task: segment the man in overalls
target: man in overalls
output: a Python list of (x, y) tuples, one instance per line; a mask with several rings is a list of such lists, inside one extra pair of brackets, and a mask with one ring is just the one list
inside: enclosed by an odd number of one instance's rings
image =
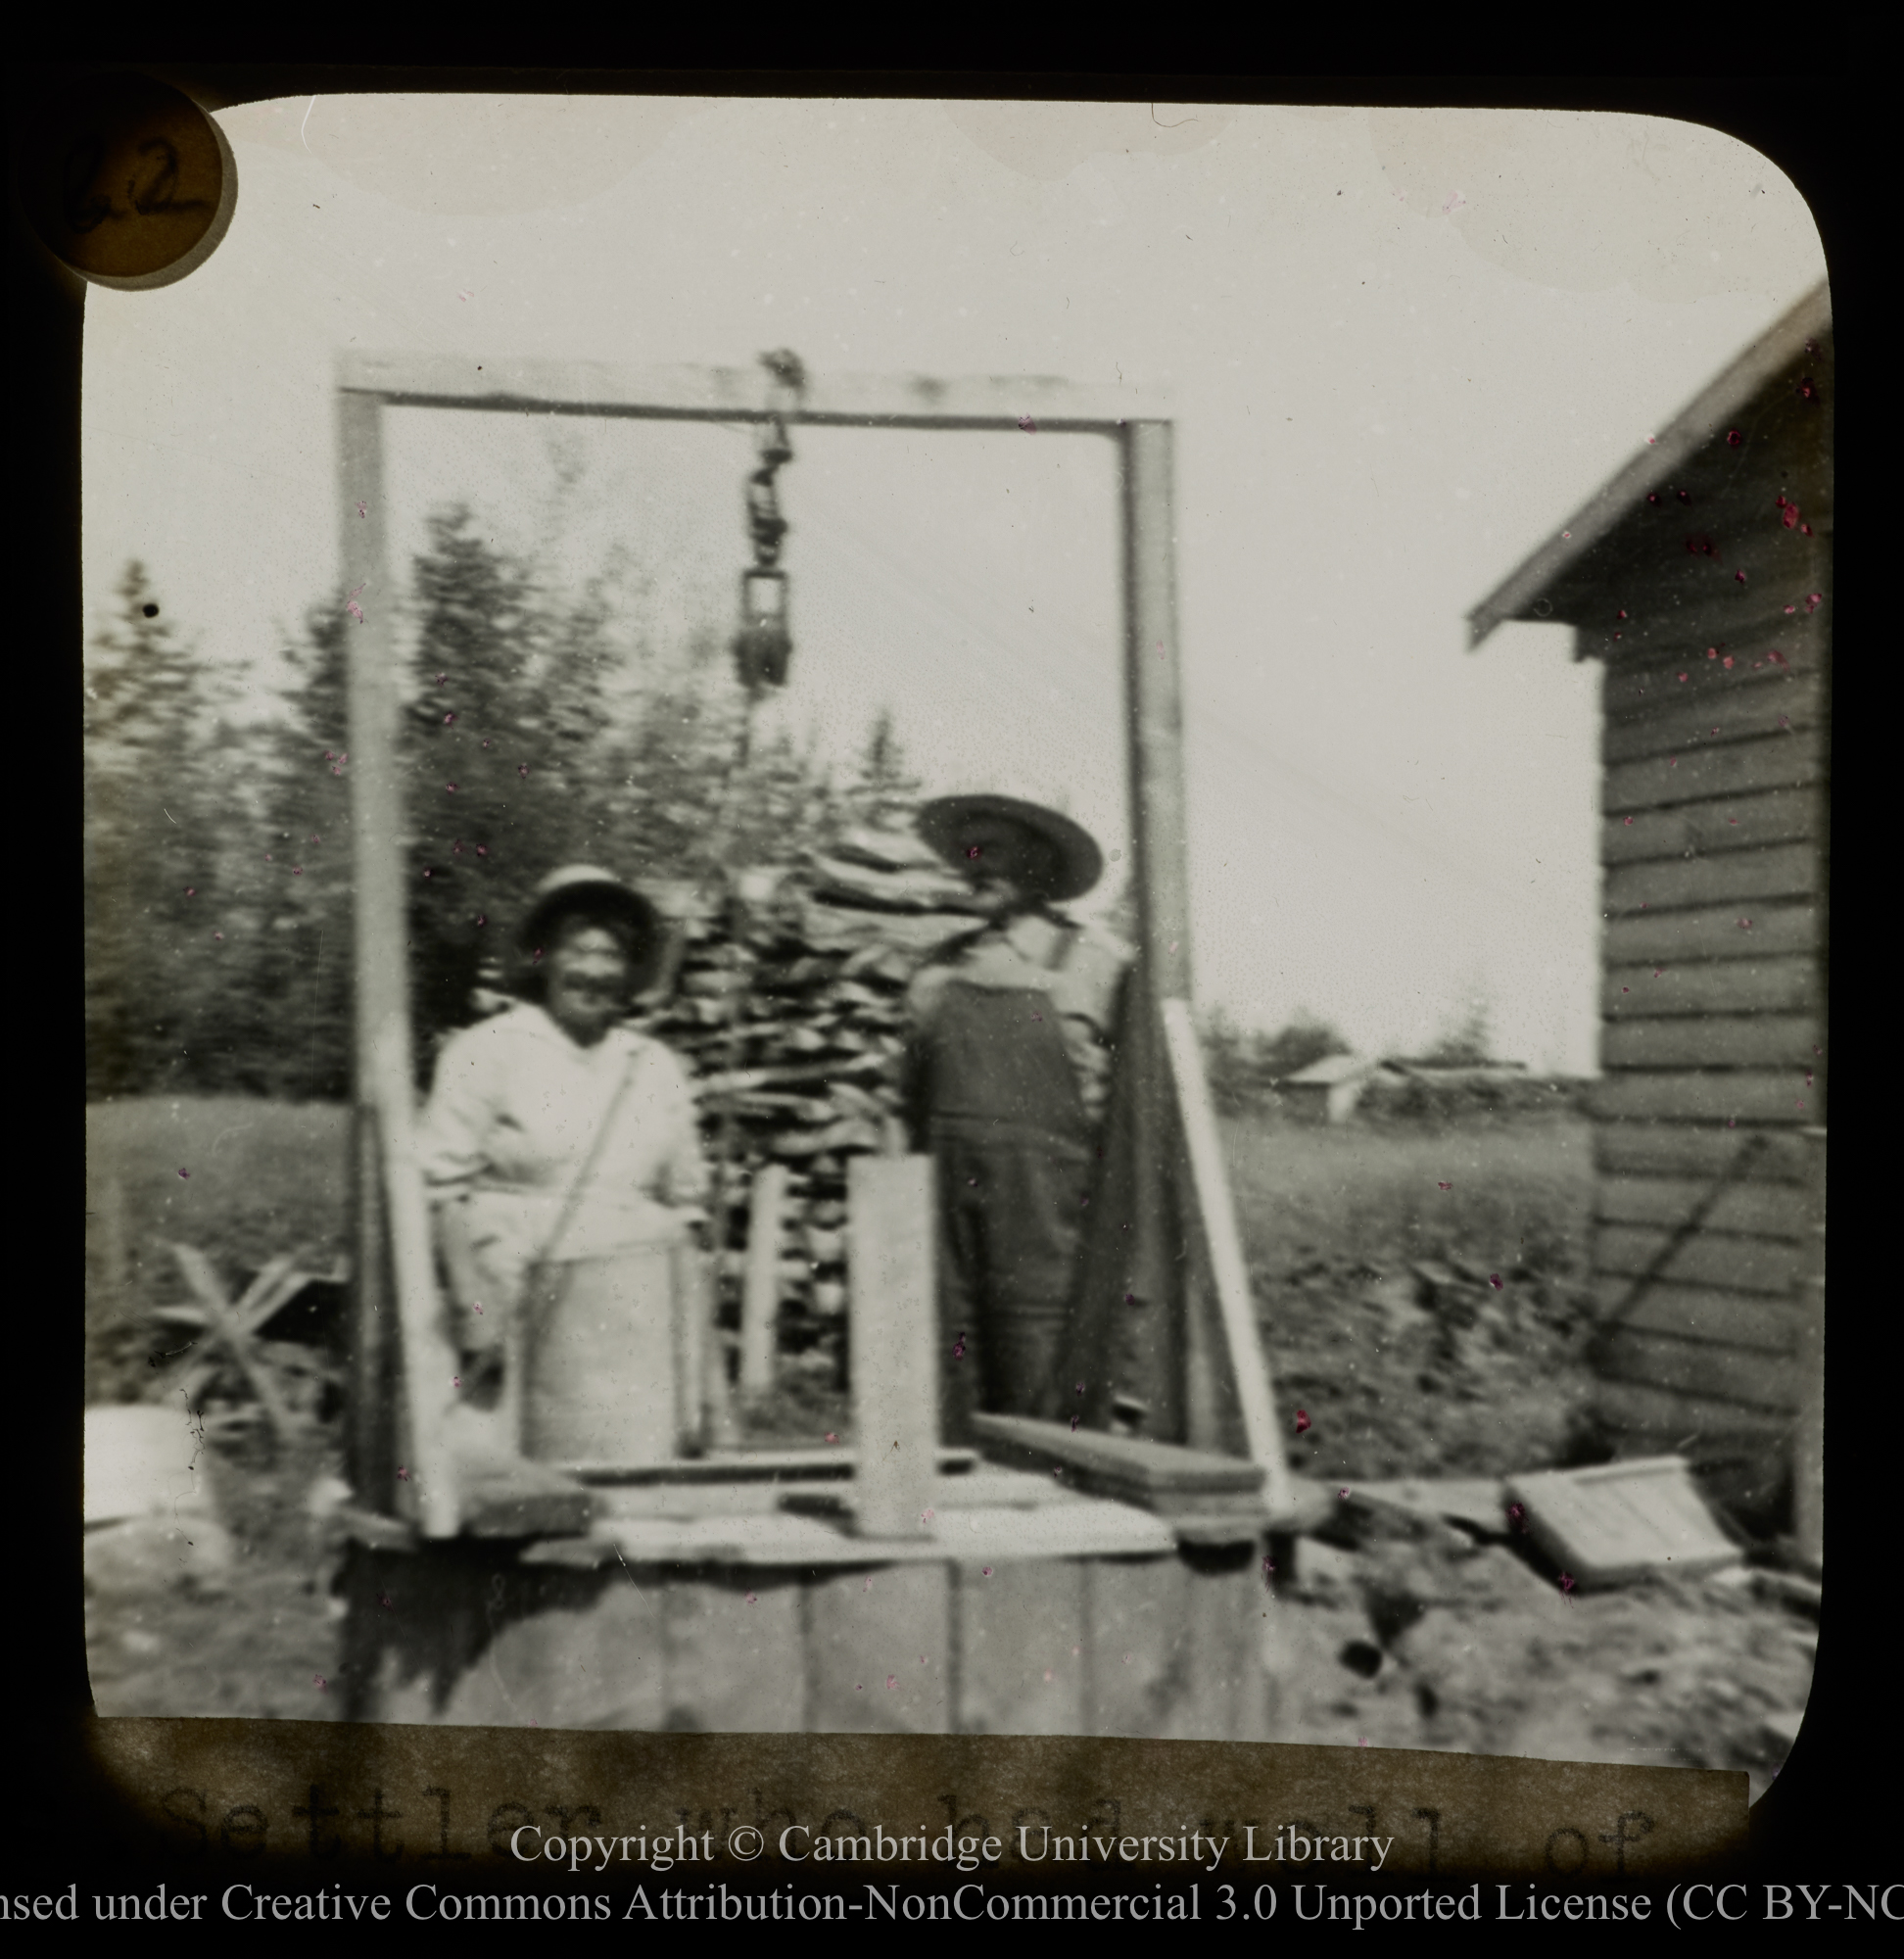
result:
[(949, 942), (920, 971), (909, 991), (908, 1096), (914, 1144), (934, 1156), (939, 1200), (941, 1330), (947, 1441), (967, 1441), (974, 1410), (1057, 1418), (1069, 1404), (1058, 1379), (1111, 1067), (1110, 1041), (1129, 954), (1107, 935), (1067, 917), (1055, 907), (1089, 890), (1102, 875), (1102, 855), (1088, 833), (1055, 811), (996, 794), (938, 798), (921, 811), (919, 834), (967, 877), (989, 913), (985, 925)]

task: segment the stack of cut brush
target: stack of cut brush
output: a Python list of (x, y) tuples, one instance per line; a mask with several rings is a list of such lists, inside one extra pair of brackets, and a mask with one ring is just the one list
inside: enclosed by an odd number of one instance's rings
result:
[(708, 885), (643, 886), (671, 917), (676, 931), (658, 1003), (638, 1024), (676, 1050), (696, 1077), (710, 1161), (727, 1160), (728, 1216), (722, 1266), (727, 1300), (736, 1302), (747, 1259), (750, 1191), (760, 1170), (777, 1163), (788, 1172), (779, 1227), (780, 1346), (795, 1353), (824, 1345), (838, 1355), (845, 1288), (846, 1166), (851, 1155), (879, 1151), (897, 1135), (905, 988), (924, 958), (976, 922), (966, 885), (913, 836), (858, 828), (794, 866), (742, 873), (730, 899)]

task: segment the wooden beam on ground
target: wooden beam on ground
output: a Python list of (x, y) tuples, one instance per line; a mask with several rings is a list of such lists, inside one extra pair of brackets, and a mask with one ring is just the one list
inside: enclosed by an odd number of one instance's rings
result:
[[(266, 1366), (253, 1350), (252, 1335), (235, 1311), (205, 1255), (192, 1246), (172, 1244), (173, 1255), (206, 1314), (211, 1328), (250, 1383), (280, 1446), (292, 1442), (304, 1426), (279, 1394)], [(266, 1272), (280, 1279), (293, 1262), (288, 1258), (273, 1264), (283, 1268)]]
[(856, 1529), (862, 1537), (889, 1539), (928, 1538), (939, 1421), (934, 1212), (930, 1158), (917, 1155), (894, 1158), (862, 1156), (848, 1162), (848, 1256), (852, 1389), (858, 1449)]

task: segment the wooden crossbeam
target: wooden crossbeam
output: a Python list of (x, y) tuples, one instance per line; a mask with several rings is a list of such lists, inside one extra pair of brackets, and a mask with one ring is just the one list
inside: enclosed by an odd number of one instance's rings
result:
[[(211, 1333), (224, 1348), (250, 1383), (279, 1442), (291, 1441), (304, 1427), (280, 1395), (266, 1365), (254, 1350), (255, 1327), (228, 1299), (207, 1256), (193, 1247), (173, 1242), (169, 1247), (188, 1284), (203, 1307)], [(271, 1299), (273, 1288), (282, 1284), (295, 1263), (293, 1256), (272, 1262), (246, 1292), (245, 1303), (254, 1316), (260, 1301)]]

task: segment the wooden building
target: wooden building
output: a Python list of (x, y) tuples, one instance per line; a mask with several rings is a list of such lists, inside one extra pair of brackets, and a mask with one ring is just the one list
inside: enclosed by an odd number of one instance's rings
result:
[(1297, 1120), (1317, 1123), (1335, 1124), (1347, 1122), (1369, 1089), (1399, 1080), (1393, 1069), (1371, 1057), (1356, 1055), (1329, 1055), (1276, 1083), (1276, 1095), (1288, 1114)]
[(1795, 1452), (1798, 1537), (1815, 1534), (1822, 1329), (1823, 1148), (1827, 1040), (1833, 345), (1830, 295), (1820, 286), (1739, 358), (1469, 616), (1475, 646), (1505, 620), (1562, 621), (1575, 629), (1576, 656), (1602, 662), (1602, 1075), (1595, 1096), (1596, 1187), (1592, 1269), (1601, 1311), (1599, 1420), (1621, 1455), (1683, 1449), (1736, 1510), (1781, 1520)]

